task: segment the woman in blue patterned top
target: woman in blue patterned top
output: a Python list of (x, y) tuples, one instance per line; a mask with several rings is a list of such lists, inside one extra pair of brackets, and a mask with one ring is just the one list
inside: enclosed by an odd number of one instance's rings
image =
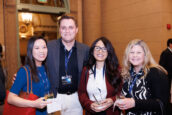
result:
[[(26, 63), (25, 67), (27, 68), (30, 82), (32, 76), (32, 88), (33, 94), (37, 95), (39, 97), (37, 100), (33, 101), (28, 100), (21, 98), (18, 96), (21, 90), (22, 91), (27, 92), (27, 81), (26, 72), (24, 68), (22, 66), (17, 73), (16, 79), (10, 91), (7, 99), (8, 103), (12, 104), (19, 107), (32, 107), (37, 108), (36, 111), (36, 115), (47, 115), (46, 106), (48, 104), (44, 99), (45, 94), (48, 94), (50, 89), (50, 85), (49, 80), (47, 76), (46, 66), (45, 63), (45, 58), (46, 60), (48, 50), (47, 49), (47, 43), (45, 39), (41, 37), (31, 37), (28, 42), (27, 50)], [(30, 91), (30, 86), (29, 89)]]

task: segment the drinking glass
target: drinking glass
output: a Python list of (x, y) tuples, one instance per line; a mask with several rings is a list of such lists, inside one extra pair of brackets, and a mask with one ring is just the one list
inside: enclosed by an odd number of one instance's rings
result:
[(124, 99), (125, 98), (124, 94), (121, 93), (120, 95), (116, 95), (116, 100), (113, 106), (113, 112), (116, 106), (116, 102), (119, 102), (121, 100), (119, 99)]
[(51, 91), (49, 92), (48, 93), (44, 95), (45, 100), (49, 99), (53, 99), (54, 97), (53, 91), (52, 93)]

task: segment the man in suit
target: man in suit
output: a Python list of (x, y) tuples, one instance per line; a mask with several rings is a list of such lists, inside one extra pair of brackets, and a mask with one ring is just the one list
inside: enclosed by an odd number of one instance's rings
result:
[(1, 44), (0, 45), (0, 115), (2, 114), (3, 107), (5, 96), (6, 98), (6, 94), (5, 83), (5, 77), (2, 65), (1, 64), (2, 59), (3, 55), (2, 56), (3, 48)]
[[(169, 85), (170, 89), (169, 87), (170, 91), (169, 91), (171, 94), (171, 86), (172, 72), (172, 38), (171, 38), (167, 40), (167, 47), (161, 54), (159, 64), (164, 67), (167, 71), (168, 73)], [(172, 103), (170, 103), (172, 99), (171, 100), (171, 95), (170, 93), (169, 102), (169, 106), (167, 108), (169, 115), (172, 111)]]
[(161, 54), (159, 64), (165, 68), (167, 70), (168, 74), (169, 81), (170, 85), (170, 89), (171, 89), (171, 85), (172, 73), (172, 38), (171, 38), (167, 40), (167, 47)]
[(0, 105), (4, 104), (4, 100), (6, 95), (5, 82), (5, 77), (2, 65), (1, 64), (2, 59), (3, 55), (2, 56), (3, 49), (1, 43), (0, 45)]
[(49, 75), (51, 85), (51, 89), (53, 92), (55, 96), (61, 96), (63, 101), (62, 106), (61, 114), (64, 115), (82, 115), (83, 111), (78, 98), (78, 94), (77, 92), (83, 65), (85, 61), (86, 61), (88, 57), (89, 47), (85, 45), (80, 43), (75, 40), (78, 29), (76, 21), (73, 17), (67, 16), (63, 16), (59, 21), (59, 31), (61, 35), (61, 39), (55, 40), (48, 42), (48, 51), (47, 64)]
[[(171, 85), (172, 73), (172, 38), (169, 38), (167, 41), (167, 47), (161, 54), (159, 64), (164, 67), (167, 71), (168, 73), (169, 85), (170, 89), (169, 87), (170, 91), (169, 92), (171, 93)], [(168, 113), (171, 113), (172, 111), (172, 104), (170, 103), (168, 107)], [(170, 95), (169, 99), (171, 102), (171, 94)]]

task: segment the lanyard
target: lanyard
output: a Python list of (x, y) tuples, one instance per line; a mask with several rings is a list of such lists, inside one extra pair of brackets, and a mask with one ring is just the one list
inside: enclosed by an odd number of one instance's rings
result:
[(66, 51), (67, 52), (66, 48), (65, 51), (65, 71), (67, 75), (68, 63), (72, 53), (72, 49), (70, 50), (68, 56), (67, 55)]
[(49, 92), (49, 86), (48, 79), (46, 73), (47, 72), (44, 72), (45, 78), (45, 80), (43, 77), (41, 73), (39, 71), (38, 73), (41, 79), (44, 86), (44, 90), (45, 94), (48, 94)]
[(139, 76), (139, 74), (137, 74), (132, 82), (129, 87), (129, 91), (130, 95), (132, 95), (132, 91), (134, 86), (135, 85), (137, 80)]
[[(96, 76), (96, 64), (95, 64), (93, 72), (94, 72), (94, 79)], [(105, 64), (103, 67), (103, 76), (104, 78), (105, 70)]]

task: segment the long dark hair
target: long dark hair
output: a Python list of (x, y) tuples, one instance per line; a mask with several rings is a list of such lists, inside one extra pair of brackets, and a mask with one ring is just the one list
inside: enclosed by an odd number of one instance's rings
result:
[[(41, 36), (39, 37), (34, 36), (30, 38), (28, 42), (27, 51), (27, 55), (25, 59), (25, 64), (29, 66), (30, 67), (31, 75), (32, 73), (32, 78), (34, 82), (38, 82), (39, 81), (37, 69), (34, 58), (32, 53), (34, 44), (36, 40), (37, 40), (41, 39), (45, 41), (45, 42), (47, 46), (47, 41), (42, 37)], [(42, 63), (42, 65), (44, 65), (46, 69), (45, 59)]]
[(96, 64), (96, 59), (95, 59), (93, 54), (95, 46), (98, 41), (102, 41), (105, 46), (107, 49), (108, 55), (105, 61), (105, 65), (106, 65), (105, 69), (105, 73), (108, 81), (114, 88), (115, 89), (115, 93), (119, 93), (119, 92), (121, 89), (122, 79), (120, 73), (118, 59), (115, 53), (115, 51), (110, 41), (105, 37), (101, 37), (97, 39), (96, 39), (91, 46), (89, 53), (89, 57), (88, 61), (86, 65), (87, 68), (90, 69)]

